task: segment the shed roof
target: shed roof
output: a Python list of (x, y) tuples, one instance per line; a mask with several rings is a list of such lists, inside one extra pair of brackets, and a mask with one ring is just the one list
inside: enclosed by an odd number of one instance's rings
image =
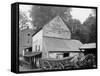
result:
[(53, 51), (51, 52), (56, 51), (65, 51), (63, 52), (72, 51), (81, 51), (79, 49), (82, 45), (82, 44), (79, 40), (67, 39), (54, 38), (48, 37), (44, 37), (44, 41), (46, 48), (48, 51)]
[(89, 44), (84, 44), (84, 45), (79, 48), (81, 49), (87, 49), (92, 48), (96, 48), (96, 43), (87, 43)]
[(26, 52), (24, 56), (26, 57), (30, 57), (35, 56), (41, 54), (41, 52)]

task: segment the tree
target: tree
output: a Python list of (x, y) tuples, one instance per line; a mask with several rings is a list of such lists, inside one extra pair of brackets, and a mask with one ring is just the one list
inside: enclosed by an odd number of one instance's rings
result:
[(24, 27), (24, 25), (25, 27), (28, 21), (29, 21), (25, 13), (20, 12), (19, 15), (19, 27), (20, 29)]
[(87, 28), (89, 30), (87, 32), (89, 36), (88, 39), (87, 43), (88, 41), (88, 43), (95, 42), (96, 42), (96, 20), (95, 16), (91, 16), (91, 14), (83, 24), (83, 26)]
[[(83, 24), (81, 24), (81, 22), (79, 20), (75, 19), (73, 19), (70, 12), (71, 10), (71, 8), (67, 7), (58, 7), (44, 6), (33, 6), (32, 9), (31, 13), (32, 21), (33, 25), (37, 28), (36, 30), (41, 28), (56, 16), (59, 15), (63, 20), (68, 28), (70, 29), (71, 33), (71, 38), (74, 39), (80, 40), (81, 42), (85, 43), (96, 42), (96, 19), (94, 14), (94, 16), (92, 15), (89, 16)], [(92, 11), (95, 13), (95, 10)]]
[(65, 14), (65, 12), (68, 12), (70, 11), (70, 9), (66, 7), (58, 7), (44, 6), (33, 6), (31, 14), (33, 21), (32, 22), (34, 25), (35, 26), (38, 28), (41, 28), (42, 27), (56, 16), (59, 15), (61, 17), (65, 18), (66, 19), (65, 15), (66, 17), (67, 15), (67, 13)]

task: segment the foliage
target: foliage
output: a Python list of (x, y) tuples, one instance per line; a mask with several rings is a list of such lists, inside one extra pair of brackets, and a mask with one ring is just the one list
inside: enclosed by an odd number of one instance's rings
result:
[[(61, 8), (63, 7), (58, 7), (44, 6), (34, 6), (32, 9), (31, 15), (33, 20), (32, 23), (33, 21), (34, 26), (38, 27), (36, 28), (41, 28), (42, 27), (56, 16), (58, 15), (64, 18), (67, 18), (63, 15), (65, 15), (67, 11), (70, 11), (70, 9), (65, 7)], [(67, 16), (67, 15), (66, 14), (66, 16)]]
[(20, 12), (19, 15), (19, 27), (21, 27), (25, 25), (26, 25), (26, 24), (28, 21), (28, 19), (26, 15), (25, 14), (25, 13)]
[(44, 6), (33, 6), (31, 13), (32, 21), (33, 25), (37, 28), (36, 30), (38, 30), (40, 28), (41, 28), (56, 16), (59, 15), (63, 20), (68, 28), (70, 29), (71, 33), (71, 38), (74, 39), (80, 40), (82, 43), (89, 43), (96, 42), (96, 20), (95, 16), (90, 15), (83, 24), (78, 20), (77, 19), (73, 19), (70, 12), (71, 10), (71, 8), (65, 7), (58, 7)]

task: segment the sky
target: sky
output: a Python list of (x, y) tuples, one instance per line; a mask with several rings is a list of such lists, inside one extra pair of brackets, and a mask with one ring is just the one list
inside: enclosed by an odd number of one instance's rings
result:
[(81, 21), (81, 23), (82, 23), (86, 20), (91, 13), (93, 16), (93, 12), (92, 9), (82, 8), (72, 8), (71, 14), (73, 19), (77, 19)]

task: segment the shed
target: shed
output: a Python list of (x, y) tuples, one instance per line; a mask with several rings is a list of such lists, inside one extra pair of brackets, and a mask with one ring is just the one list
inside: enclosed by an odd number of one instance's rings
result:
[(92, 47), (92, 49), (95, 48), (96, 48), (96, 43), (87, 43), (89, 44), (85, 44), (79, 48), (82, 49), (91, 49)]
[(97, 55), (96, 43), (87, 43), (89, 44), (85, 44), (79, 48), (81, 49), (80, 50), (84, 52), (86, 54), (92, 54)]

